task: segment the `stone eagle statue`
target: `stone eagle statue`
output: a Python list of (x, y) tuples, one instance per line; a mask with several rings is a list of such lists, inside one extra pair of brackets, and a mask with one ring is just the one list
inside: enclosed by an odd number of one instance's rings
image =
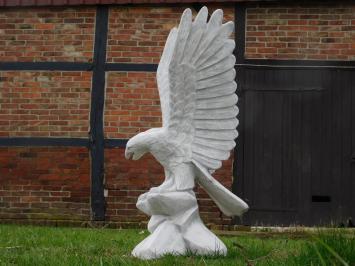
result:
[(224, 214), (228, 216), (240, 216), (248, 209), (248, 205), (213, 178), (212, 173), (222, 166), (222, 160), (227, 160), (235, 144), (234, 140), (237, 136), (238, 115), (235, 75), (234, 41), (229, 38), (234, 29), (233, 21), (222, 24), (223, 16), (222, 10), (215, 10), (207, 23), (208, 13), (207, 7), (203, 7), (193, 21), (191, 10), (187, 9), (183, 12), (179, 26), (170, 31), (157, 71), (157, 80), (161, 105), (163, 123), (161, 128), (154, 128), (138, 134), (129, 140), (126, 147), (125, 158), (137, 160), (149, 151), (164, 168), (165, 180), (161, 185), (140, 196), (137, 203), (138, 208), (152, 217), (149, 222), (148, 229), (152, 234), (138, 245), (132, 252), (134, 256), (144, 259), (156, 258), (166, 254), (185, 254), (192, 251), (198, 254), (208, 254), (215, 253), (226, 254), (226, 247), (217, 237), (204, 226), (199, 216), (196, 198), (193, 191), (196, 182), (202, 186)]

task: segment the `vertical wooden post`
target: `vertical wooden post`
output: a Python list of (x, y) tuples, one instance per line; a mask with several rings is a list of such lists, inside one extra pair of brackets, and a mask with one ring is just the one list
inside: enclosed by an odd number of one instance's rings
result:
[(90, 142), (91, 166), (91, 202), (92, 220), (97, 221), (103, 221), (105, 218), (105, 208), (104, 185), (104, 144), (103, 121), (103, 115), (105, 91), (105, 72), (106, 50), (108, 26), (108, 6), (98, 6), (96, 14), (95, 36), (94, 51), (93, 73), (92, 82), (91, 100), (90, 123), (90, 130), (89, 134)]

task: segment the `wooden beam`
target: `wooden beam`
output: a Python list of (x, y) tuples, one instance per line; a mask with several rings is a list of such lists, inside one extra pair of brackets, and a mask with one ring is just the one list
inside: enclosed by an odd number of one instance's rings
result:
[(105, 70), (108, 71), (134, 71), (152, 72), (156, 72), (158, 67), (158, 64), (143, 64), (125, 63), (106, 63), (105, 66)]
[(91, 166), (91, 202), (92, 220), (97, 221), (103, 221), (105, 218), (105, 208), (104, 185), (104, 144), (103, 121), (105, 90), (105, 71), (106, 49), (108, 26), (108, 6), (97, 6), (96, 18), (95, 35), (93, 71), (91, 97), (90, 126), (89, 138), (90, 140)]
[(1, 137), (0, 140), (0, 146), (3, 147), (7, 147), (22, 146), (20, 147), (29, 146), (57, 146), (64, 147), (62, 146), (84, 147), (89, 147), (89, 139), (83, 138), (60, 138), (40, 137)]
[(0, 62), (0, 71), (25, 71), (23, 70), (32, 71), (36, 71), (40, 70), (45, 71), (91, 71), (93, 65), (90, 63), (68, 62)]
[(105, 139), (105, 148), (125, 148), (128, 141), (128, 139)]

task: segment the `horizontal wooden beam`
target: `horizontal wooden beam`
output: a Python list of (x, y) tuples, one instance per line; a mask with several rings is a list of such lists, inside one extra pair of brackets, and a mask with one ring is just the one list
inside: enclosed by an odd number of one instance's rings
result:
[[(0, 147), (12, 147), (17, 146), (21, 147), (32, 146), (46, 146), (71, 147), (69, 146), (78, 147), (85, 147), (89, 148), (90, 143), (89, 139), (85, 138), (62, 138), (40, 137), (0, 137)], [(104, 139), (104, 148), (125, 148), (128, 141), (128, 139)]]
[[(288, 60), (266, 59), (245, 59), (241, 58), (240, 52), (236, 54), (239, 59), (237, 62), (236, 67), (247, 67), (270, 68), (310, 68), (314, 67), (323, 68), (355, 68), (355, 61), (343, 61), (321, 60)], [(89, 63), (71, 62), (0, 62), (0, 71), (93, 71), (93, 64)], [(105, 71), (140, 72), (156, 72), (159, 64), (143, 64), (121, 63), (106, 63), (104, 69)]]
[(93, 67), (94, 66), (90, 63), (78, 62), (0, 62), (0, 70), (3, 71), (21, 71), (25, 70), (30, 71), (36, 71), (40, 70), (45, 71), (91, 71)]
[(25, 146), (64, 146), (85, 147), (89, 147), (89, 139), (85, 138), (61, 138), (39, 137), (1, 137), (0, 140), (0, 146), (2, 147)]
[(105, 66), (105, 70), (108, 71), (125, 71), (129, 72), (130, 71), (135, 72), (133, 71), (152, 72), (156, 72), (158, 67), (158, 64), (136, 64), (128, 63), (130, 64), (124, 63), (106, 63)]
[[(93, 71), (94, 64), (90, 63), (80, 62), (0, 62), (0, 71), (25, 71), (23, 70), (32, 71)], [(105, 63), (104, 71), (133, 71), (156, 72), (157, 70), (158, 64), (154, 64), (124, 63)]]
[(128, 141), (128, 139), (105, 139), (105, 148), (125, 148)]

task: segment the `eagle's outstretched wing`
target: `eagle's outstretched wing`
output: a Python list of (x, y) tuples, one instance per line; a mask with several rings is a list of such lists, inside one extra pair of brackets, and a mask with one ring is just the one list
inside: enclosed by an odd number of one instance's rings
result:
[[(233, 21), (222, 24), (223, 14), (222, 10), (215, 10), (207, 24), (208, 11), (205, 6), (200, 11), (193, 22), (190, 8), (186, 9), (182, 15), (179, 27), (172, 29), (167, 40), (161, 60), (158, 68), (157, 77), (163, 117), (163, 127), (167, 129), (170, 140), (175, 142), (184, 151), (185, 161), (192, 161), (200, 171), (202, 179), (207, 182), (212, 181), (209, 173), (221, 167), (222, 161), (229, 158), (231, 149), (235, 146), (234, 140), (237, 136), (236, 128), (238, 123), (236, 116), (238, 112), (236, 105), (237, 101), (235, 77), (235, 58), (233, 54), (235, 43), (229, 37), (234, 29)], [(235, 213), (220, 206), (222, 211), (228, 215), (241, 214), (240, 210)], [(216, 202), (213, 192), (207, 191)], [(206, 183), (198, 179), (200, 185)], [(225, 190), (235, 196), (222, 186)]]

